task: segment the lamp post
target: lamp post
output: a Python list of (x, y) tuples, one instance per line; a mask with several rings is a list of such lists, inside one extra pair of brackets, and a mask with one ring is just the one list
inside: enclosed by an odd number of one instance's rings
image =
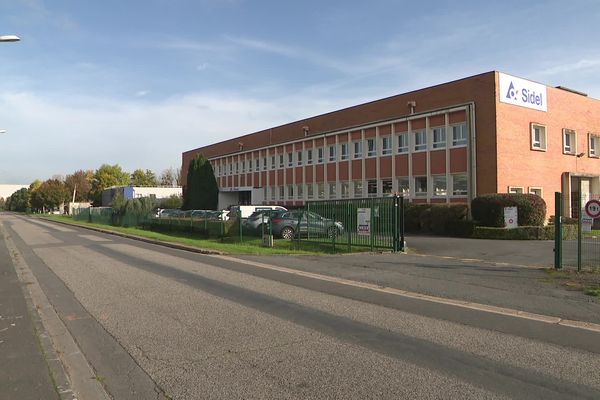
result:
[(18, 36), (14, 35), (0, 35), (0, 42), (15, 42), (20, 41), (20, 38)]

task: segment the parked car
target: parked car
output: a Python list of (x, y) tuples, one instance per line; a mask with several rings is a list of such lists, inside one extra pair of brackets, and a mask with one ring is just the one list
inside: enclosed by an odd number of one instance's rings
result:
[(313, 212), (300, 210), (293, 210), (277, 215), (272, 218), (272, 229), (273, 235), (289, 240), (293, 239), (296, 235), (307, 236), (327, 236), (331, 238), (335, 237), (342, 233), (344, 229), (342, 223), (331, 219), (325, 218)]
[(256, 211), (251, 214), (248, 218), (244, 219), (242, 224), (244, 228), (258, 232), (262, 232), (263, 228), (263, 224), (268, 224), (270, 219), (280, 215), (286, 212), (282, 210), (261, 209)]
[(257, 211), (264, 210), (274, 210), (287, 211), (287, 209), (281, 206), (269, 205), (234, 205), (229, 208), (231, 213), (230, 217), (234, 218), (240, 215), (242, 219), (248, 218), (251, 214)]

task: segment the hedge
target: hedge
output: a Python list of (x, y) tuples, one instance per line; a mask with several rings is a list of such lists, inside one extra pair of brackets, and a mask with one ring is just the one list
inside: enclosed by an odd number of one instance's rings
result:
[(474, 227), (474, 222), (466, 220), (468, 215), (468, 206), (465, 204), (408, 204), (405, 209), (405, 221), (404, 225), (407, 232), (418, 233), (432, 233), (437, 235), (458, 236), (467, 237), (471, 235)]
[(541, 227), (544, 225), (546, 216), (546, 203), (541, 197), (531, 194), (489, 194), (480, 196), (474, 199), (471, 204), (471, 211), (474, 220), (478, 221), (478, 225), (489, 227), (504, 227), (504, 207), (517, 207), (518, 211), (518, 224), (521, 226), (536, 226)]
[[(555, 229), (554, 225), (549, 225), (547, 226), (520, 226), (516, 228), (510, 229), (494, 227), (487, 227), (479, 226), (475, 227), (472, 237), (480, 239), (520, 240), (553, 240), (554, 238)], [(577, 226), (571, 225), (563, 225), (562, 230), (562, 240), (575, 240), (577, 237)]]

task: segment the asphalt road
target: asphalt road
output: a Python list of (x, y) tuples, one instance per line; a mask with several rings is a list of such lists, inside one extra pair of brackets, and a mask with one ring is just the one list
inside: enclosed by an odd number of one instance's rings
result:
[[(256, 259), (240, 260), (196, 254), (13, 215), (0, 215), (0, 220), (20, 256), (35, 275), (46, 296), (87, 359), (96, 377), (114, 399), (162, 398), (166, 396), (176, 399), (363, 399), (368, 398), (453, 399), (539, 398), (548, 399), (600, 399), (600, 336), (598, 332), (402, 297), (361, 287), (259, 267)], [(350, 268), (350, 276), (336, 265), (352, 263), (342, 261), (276, 257), (268, 259), (272, 264), (364, 281), (383, 282), (394, 275), (391, 266), (413, 270), (414, 289), (432, 290), (435, 269), (426, 266), (450, 264), (442, 258), (410, 260), (389, 259), (367, 273)], [(478, 286), (461, 278), (447, 281), (446, 287)], [(451, 264), (464, 275), (473, 263), (452, 260)], [(507, 272), (495, 267), (498, 271), (478, 270), (478, 274)], [(430, 275), (416, 274), (420, 264)], [(505, 293), (512, 293), (504, 280)], [(598, 310), (593, 303), (590, 314)], [(444, 276), (453, 276), (450, 268)], [(483, 294), (471, 294), (475, 300)]]

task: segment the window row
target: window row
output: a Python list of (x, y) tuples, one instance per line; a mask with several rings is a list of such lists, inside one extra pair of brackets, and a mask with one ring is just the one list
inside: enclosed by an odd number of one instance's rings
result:
[[(584, 152), (578, 152), (577, 139), (576, 131), (569, 129), (562, 129), (562, 153), (569, 155), (576, 155), (580, 157), (584, 155)], [(543, 125), (532, 123), (531, 126), (531, 148), (534, 150), (547, 150), (547, 142), (548, 144), (546, 129)], [(588, 157), (596, 158), (600, 157), (600, 134), (588, 133)]]
[[(429, 141), (425, 129), (412, 132), (413, 140), (410, 140), (409, 132), (395, 135), (380, 136), (379, 140), (372, 138), (344, 143), (272, 155), (266, 157), (244, 160), (227, 164), (220, 164), (214, 168), (216, 176), (228, 175), (265, 170), (273, 170), (305, 165), (322, 164), (326, 162), (346, 161), (352, 159), (359, 159), (371, 157), (408, 153), (410, 145), (414, 151), (427, 151)], [(467, 142), (467, 132), (466, 123), (451, 126), (452, 132), (452, 147), (466, 146)], [(431, 128), (431, 149), (441, 149), (446, 147), (446, 127)]]
[[(528, 193), (537, 195), (541, 197), (543, 197), (543, 191), (542, 187), (535, 186), (531, 186), (529, 187), (528, 188)], [(508, 193), (517, 194), (521, 194), (525, 193), (524, 188), (525, 187), (519, 186), (509, 186), (508, 189)]]
[[(333, 199), (376, 197), (393, 195), (393, 179), (381, 179), (383, 180), (351, 181), (325, 183), (272, 186), (265, 189), (265, 201)], [(466, 174), (452, 174), (448, 180), (446, 175), (422, 176), (397, 178), (397, 193), (405, 197), (411, 197), (411, 191), (414, 197), (431, 197), (466, 196), (468, 187)]]

